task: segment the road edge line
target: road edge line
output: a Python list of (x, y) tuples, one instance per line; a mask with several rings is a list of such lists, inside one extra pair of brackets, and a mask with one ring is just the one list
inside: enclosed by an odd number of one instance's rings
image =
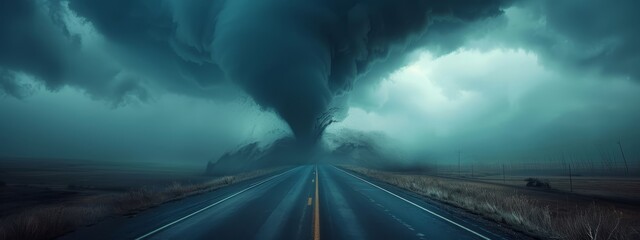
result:
[(366, 180), (352, 174), (335, 166), (331, 166), (351, 176), (371, 185), (375, 187), (408, 203), (439, 218), (448, 222), (477, 236), (483, 239), (487, 240), (491, 240), (491, 239), (466, 227), (459, 224), (447, 218), (436, 213), (421, 206), (402, 197), (389, 191), (370, 182)]
[(298, 168), (294, 168), (289, 170), (271, 177), (262, 181), (252, 185), (242, 190), (224, 198), (216, 202), (198, 210), (192, 213), (173, 221), (141, 236), (134, 240), (139, 240), (144, 239), (167, 228), (180, 222), (199, 213), (204, 211), (225, 201), (238, 195), (260, 185), (276, 178), (293, 170)]

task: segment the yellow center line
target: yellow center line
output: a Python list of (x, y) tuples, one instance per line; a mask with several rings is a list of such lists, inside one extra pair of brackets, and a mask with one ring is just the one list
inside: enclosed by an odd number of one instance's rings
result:
[(314, 222), (314, 240), (319, 240), (320, 238), (320, 227), (319, 220), (320, 222), (319, 215), (319, 208), (318, 179), (318, 175), (317, 164), (315, 167), (315, 194), (315, 212), (314, 217), (315, 215)]

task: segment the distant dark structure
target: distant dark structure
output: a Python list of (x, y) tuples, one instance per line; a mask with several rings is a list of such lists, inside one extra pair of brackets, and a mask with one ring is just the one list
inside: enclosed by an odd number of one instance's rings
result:
[(541, 180), (536, 178), (528, 178), (524, 180), (527, 182), (526, 185), (528, 187), (547, 188), (551, 188), (549, 181), (545, 180)]

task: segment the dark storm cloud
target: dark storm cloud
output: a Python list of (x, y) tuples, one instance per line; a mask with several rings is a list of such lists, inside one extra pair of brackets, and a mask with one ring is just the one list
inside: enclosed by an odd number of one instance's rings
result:
[(28, 95), (30, 91), (31, 86), (25, 85), (16, 80), (16, 77), (14, 72), (4, 69), (0, 68), (0, 97), (3, 93), (20, 99)]
[[(372, 0), (330, 1), (313, 0), (301, 2), (274, 0), (260, 2), (245, 0), (223, 1), (176, 1), (130, 0), (98, 1), (71, 0), (67, 1), (3, 1), (1, 48), (4, 53), (0, 65), (12, 71), (23, 71), (44, 82), (49, 89), (56, 89), (65, 84), (81, 87), (96, 96), (121, 100), (130, 95), (143, 99), (149, 98), (145, 84), (156, 84), (172, 91), (188, 95), (203, 96), (221, 94), (208, 87), (220, 85), (227, 79), (239, 85), (263, 107), (274, 109), (290, 126), (294, 134), (301, 139), (309, 140), (316, 135), (314, 125), (317, 117), (339, 103), (333, 99), (351, 89), (355, 79), (370, 71), (373, 65), (388, 60), (394, 62), (406, 52), (417, 47), (414, 41), (424, 34), (429, 24), (435, 21), (467, 22), (499, 15), (505, 0), (409, 1), (376, 1)], [(64, 17), (74, 13), (92, 25), (114, 48), (109, 50), (111, 60), (95, 60), (95, 56), (81, 52), (84, 37), (70, 32)], [(383, 74), (393, 69), (376, 68), (376, 72), (368, 76)]]
[[(640, 19), (640, 15), (635, 12), (640, 8), (640, 2), (629, 0), (611, 2), (596, 0), (581, 1), (577, 0), (559, 1), (545, 0), (543, 1), (516, 1), (506, 9), (507, 13), (493, 18), (486, 18), (471, 22), (457, 21), (449, 19), (435, 19), (426, 33), (410, 41), (406, 48), (411, 49), (419, 48), (427, 50), (435, 56), (442, 56), (462, 48), (475, 48), (486, 50), (501, 48), (519, 48), (534, 52), (540, 57), (540, 63), (549, 68), (566, 73), (567, 81), (578, 81), (582, 79), (591, 78), (596, 74), (603, 74), (603, 80), (619, 77), (627, 77), (634, 81), (640, 81), (640, 43), (640, 32), (636, 26)], [(381, 77), (387, 77), (389, 72), (410, 64), (414, 59), (403, 51), (391, 51), (386, 61), (374, 63), (372, 70), (360, 77), (351, 95), (350, 104), (368, 109), (372, 108), (371, 102), (377, 101), (371, 98)]]
[(640, 15), (638, 11), (640, 7), (640, 2), (632, 0), (610, 1), (600, 1), (596, 0), (590, 1), (569, 0), (567, 1), (543, 1), (532, 3), (528, 7), (539, 11), (540, 16), (546, 23), (548, 33), (537, 34), (530, 38), (529, 42), (542, 49), (549, 59), (560, 58), (559, 62), (566, 62), (578, 68), (593, 68), (600, 69), (605, 72), (620, 75), (630, 76), (634, 79), (640, 81), (640, 43), (640, 31), (637, 25), (640, 21)]
[[(469, 139), (468, 146), (501, 150), (500, 145), (514, 144), (513, 129), (523, 129), (523, 123), (533, 127), (518, 132), (517, 143), (524, 147), (537, 145), (541, 142), (570, 142), (582, 139), (609, 141), (622, 133), (636, 132), (633, 123), (638, 121), (634, 81), (619, 88), (629, 90), (620, 95), (616, 83), (640, 79), (639, 45), (640, 33), (635, 25), (640, 20), (637, 1), (566, 0), (562, 1), (437, 0), (313, 0), (297, 1), (275, 0), (114, 0), (110, 1), (72, 0), (0, 0), (0, 101), (3, 112), (17, 112), (18, 107), (30, 102), (3, 97), (7, 95), (22, 99), (40, 94), (55, 95), (38, 91), (41, 82), (46, 90), (57, 91), (63, 100), (70, 92), (80, 95), (68, 102), (82, 101), (84, 95), (122, 105), (139, 100), (158, 99), (157, 107), (178, 119), (196, 118), (202, 109), (188, 110), (189, 103), (178, 105), (163, 103), (162, 96), (168, 91), (185, 99), (204, 98), (201, 105), (213, 107), (207, 119), (228, 115), (215, 104), (220, 97), (239, 97), (233, 84), (251, 95), (262, 108), (276, 111), (299, 138), (314, 141), (316, 116), (338, 106), (334, 118), (341, 119), (359, 114), (349, 109), (360, 108), (363, 112), (351, 126), (376, 122), (375, 115), (389, 114), (389, 123), (372, 130), (404, 128), (411, 133), (424, 134), (411, 139), (422, 150), (427, 143), (433, 149), (451, 149), (453, 145), (465, 145), (457, 139)], [(494, 49), (520, 49), (535, 56), (535, 62), (559, 76), (550, 79), (554, 81), (520, 104), (524, 108), (507, 123), (500, 121), (511, 106), (503, 84), (523, 85), (521, 80), (531, 76), (517, 65), (505, 69), (501, 67), (488, 75), (455, 75), (460, 72), (472, 72), (474, 66), (488, 67), (480, 63), (470, 64), (469, 56), (458, 58), (432, 80), (449, 89), (445, 97), (454, 99), (469, 90), (482, 93), (487, 114), (471, 118), (464, 114), (478, 109), (476, 104), (444, 121), (454, 137), (443, 139), (432, 134), (445, 127), (437, 127), (439, 113), (430, 115), (418, 114), (425, 110), (403, 101), (411, 98), (419, 102), (438, 92), (401, 91), (389, 96), (379, 95), (378, 89), (390, 86), (384, 78), (416, 61), (425, 50), (435, 59), (471, 50), (491, 55)], [(5, 134), (5, 152), (19, 145), (31, 144), (32, 139), (14, 140), (20, 129), (29, 128), (24, 119), (47, 119), (60, 113), (55, 108), (66, 108), (67, 101), (54, 106), (46, 105), (48, 101), (39, 101), (32, 112), (54, 109), (46, 116), (5, 119), (1, 127), (15, 130), (15, 134)], [(33, 130), (34, 138), (42, 138), (42, 147), (60, 137), (44, 138), (41, 131)], [(74, 123), (54, 127), (46, 121), (39, 121), (45, 127), (67, 131)], [(212, 125), (247, 125), (230, 120), (206, 122)], [(132, 122), (156, 122), (156, 117), (128, 119)], [(148, 131), (157, 132), (174, 128), (170, 119), (165, 126)], [(106, 109), (104, 122), (117, 122), (119, 117), (111, 117)], [(576, 118), (588, 119), (589, 126), (574, 124)], [(490, 85), (479, 80), (501, 79), (500, 84)], [(408, 115), (406, 122), (399, 122), (393, 114)], [(380, 102), (394, 102), (389, 98), (397, 98), (399, 103), (380, 106)], [(436, 128), (421, 131), (413, 123)], [(574, 105), (582, 106), (584, 112), (572, 112)], [(80, 111), (96, 107), (84, 97), (88, 106)], [(437, 110), (441, 103), (423, 107)], [(172, 138), (171, 133), (160, 137), (149, 137), (156, 139)], [(492, 64), (507, 65), (487, 57)], [(192, 137), (185, 133), (184, 139), (210, 139)], [(559, 119), (539, 119), (551, 115)], [(546, 77), (536, 76), (531, 83)], [(88, 126), (98, 121), (90, 118)], [(226, 139), (227, 135), (211, 134)], [(127, 134), (140, 135), (126, 129)], [(612, 124), (611, 118), (621, 120)], [(128, 106), (113, 111), (127, 110)], [(248, 115), (237, 118), (254, 118)]]
[(471, 47), (492, 48), (498, 47), (521, 48), (536, 52), (542, 59), (544, 65), (559, 70), (581, 72), (587, 75), (594, 73), (601, 73), (611, 77), (628, 77), (636, 81), (640, 81), (640, 46), (640, 31), (637, 26), (640, 21), (640, 15), (636, 13), (640, 6), (640, 2), (632, 0), (611, 1), (593, 0), (569, 0), (563, 1), (543, 0), (541, 1), (519, 1), (503, 15), (493, 21), (480, 22), (460, 28), (459, 31), (439, 31), (433, 27), (431, 33), (440, 32), (437, 37), (431, 37), (431, 44), (440, 47), (447, 42), (459, 42), (463, 45), (475, 41), (485, 41), (478, 45), (470, 44)]
[(0, 4), (0, 53), (0, 66), (4, 67), (10, 70), (28, 72), (46, 81), (46, 86), (53, 89), (59, 87), (62, 81), (62, 65), (65, 60), (64, 50), (59, 48), (59, 41), (56, 26), (51, 22), (39, 11), (38, 7), (34, 1), (2, 1)]
[[(390, 49), (404, 49), (408, 40), (423, 33), (432, 18), (443, 17), (466, 21), (500, 14), (499, 1), (456, 1), (447, 3), (422, 1), (395, 2), (385, 1), (311, 1), (296, 3), (275, 0), (258, 3), (251, 1), (230, 1), (221, 6), (213, 3), (210, 11), (217, 14), (212, 44), (200, 47), (196, 45), (196, 49), (209, 49), (214, 59), (232, 81), (237, 82), (262, 106), (274, 109), (288, 123), (297, 137), (308, 140), (315, 135), (316, 118), (331, 106), (336, 104), (333, 100), (335, 96), (349, 90), (356, 78), (369, 70), (370, 64), (377, 60), (384, 60), (389, 54)], [(209, 35), (197, 37), (180, 37), (184, 39), (209, 39)], [(204, 14), (195, 14), (201, 18)], [(207, 21), (191, 21), (199, 23)]]
[(223, 74), (216, 64), (212, 61), (209, 47), (213, 31), (213, 26), (215, 14), (214, 7), (216, 1), (177, 1), (173, 2), (165, 1), (145, 1), (141, 0), (133, 1), (124, 0), (108, 1), (72, 1), (68, 2), (70, 9), (93, 24), (97, 31), (118, 48), (117, 54), (123, 63), (133, 70), (175, 92), (202, 97), (216, 97), (211, 95), (222, 93), (215, 91), (207, 91), (207, 88), (220, 83), (224, 78)]
[[(107, 39), (104, 49), (86, 49), (97, 46), (84, 46), (87, 36), (69, 31), (73, 24), (67, 20), (73, 12), (68, 10), (66, 1), (1, 1), (0, 11), (0, 67), (13, 73), (24, 72), (42, 83), (50, 90), (57, 90), (66, 85), (78, 87), (97, 98), (110, 100), (116, 104), (120, 104), (129, 98), (134, 97), (144, 101), (150, 97), (145, 85), (150, 80), (155, 84), (170, 89), (174, 92), (201, 97), (213, 97), (211, 93), (217, 93), (216, 89), (206, 89), (210, 82), (220, 79), (220, 73), (215, 68), (202, 63), (189, 62), (180, 57), (169, 48), (168, 34), (162, 35), (157, 25), (144, 29), (138, 26), (141, 22), (136, 19), (126, 22), (119, 22), (118, 28), (133, 34), (138, 32), (142, 36), (150, 36), (146, 39), (139, 36), (128, 38)], [(20, 85), (12, 84), (18, 82), (15, 74), (3, 74), (3, 84), (4, 92), (18, 97), (15, 93), (25, 92)], [(168, 16), (167, 28), (172, 28), (171, 20)], [(139, 19), (150, 19), (146, 12)], [(115, 14), (110, 21), (122, 19)], [(109, 55), (105, 58), (94, 52), (103, 51), (102, 55)], [(105, 10), (110, 10), (105, 6), (96, 6)], [(120, 42), (127, 47), (118, 48)], [(164, 24), (159, 19), (157, 24)], [(107, 30), (103, 30), (107, 33), (113, 35)]]
[[(638, 149), (640, 131), (636, 124), (640, 119), (639, 96), (640, 84), (622, 77), (604, 76), (600, 74), (577, 74), (571, 70), (549, 68), (539, 56), (529, 50), (495, 49), (487, 51), (464, 48), (449, 54), (437, 57), (424, 50), (412, 63), (397, 71), (371, 91), (368, 105), (351, 106), (348, 118), (329, 129), (329, 133), (339, 133), (343, 129), (354, 129), (366, 132), (383, 132), (394, 139), (386, 145), (397, 143), (392, 149), (401, 149), (416, 161), (457, 161), (457, 151), (462, 149), (463, 157), (473, 155), (483, 162), (507, 161), (514, 162), (544, 159), (562, 152), (582, 155), (577, 161), (599, 161), (598, 146), (617, 147), (620, 140), (626, 147), (624, 151), (637, 157), (638, 152), (629, 153), (627, 149)], [(326, 138), (337, 138), (327, 133)]]
[(0, 66), (2, 73), (0, 88), (7, 94), (20, 98), (25, 97), (33, 86), (17, 78), (17, 72), (25, 73), (42, 82), (48, 90), (57, 90), (66, 85), (79, 87), (96, 97), (113, 99), (116, 103), (120, 102), (129, 95), (136, 95), (143, 100), (146, 96), (145, 91), (140, 87), (138, 82), (130, 79), (125, 80), (120, 77), (121, 70), (109, 67), (91, 55), (83, 54), (80, 50), (80, 36), (70, 33), (64, 20), (64, 12), (61, 4), (56, 1), (2, 1), (0, 8), (0, 58)]

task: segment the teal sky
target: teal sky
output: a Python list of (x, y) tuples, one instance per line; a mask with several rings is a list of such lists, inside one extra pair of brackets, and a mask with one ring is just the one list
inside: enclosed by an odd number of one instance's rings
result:
[[(580, 152), (622, 141), (633, 157), (639, 156), (640, 86), (640, 32), (635, 25), (640, 21), (638, 1), (567, 0), (559, 1), (462, 0), (436, 4), (429, 1), (298, 1), (268, 0), (259, 4), (252, 0), (216, 1), (129, 0), (115, 1), (4, 1), (0, 6), (0, 156), (205, 162), (249, 142), (259, 141), (264, 144), (284, 136), (294, 136), (302, 141), (314, 141), (316, 117), (332, 109), (334, 122), (319, 141), (330, 148), (337, 141), (346, 141), (360, 133), (370, 136), (398, 159), (424, 161), (449, 158), (458, 149), (474, 156), (513, 156), (548, 151)], [(492, 157), (477, 157), (488, 162)]]

